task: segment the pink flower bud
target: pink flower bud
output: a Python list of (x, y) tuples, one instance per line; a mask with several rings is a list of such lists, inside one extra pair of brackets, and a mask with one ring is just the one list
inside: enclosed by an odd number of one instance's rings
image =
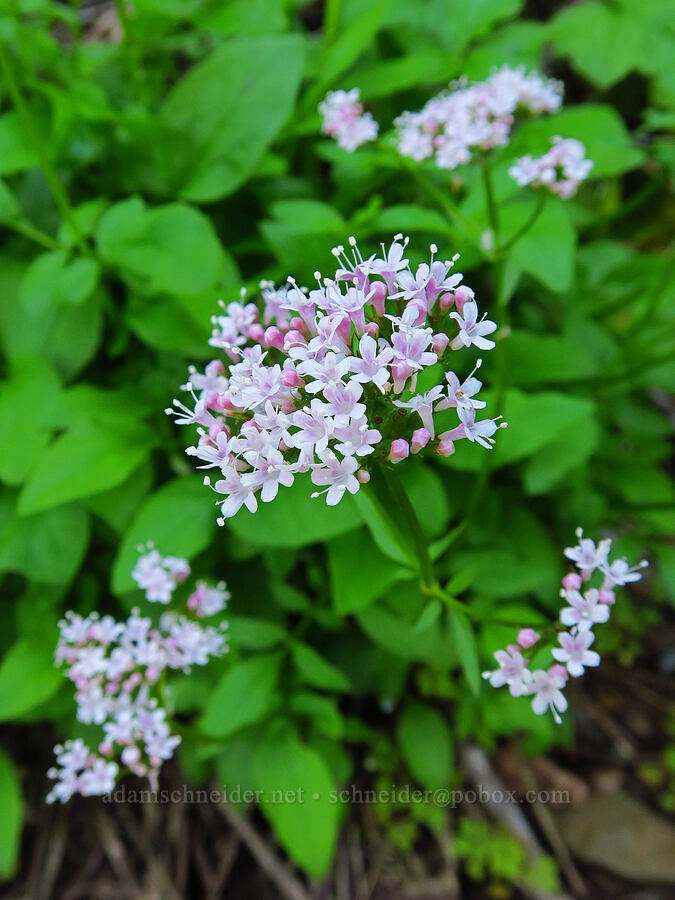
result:
[(372, 292), (370, 297), (369, 302), (374, 308), (378, 316), (384, 316), (385, 312), (385, 302), (387, 295), (387, 289), (384, 282), (377, 281), (371, 288)]
[(562, 580), (563, 587), (567, 590), (579, 590), (582, 584), (582, 578), (577, 572), (569, 572)]
[(291, 318), (290, 323), (291, 329), (295, 330), (299, 332), (303, 335), (308, 335), (308, 330), (306, 324), (303, 319), (299, 316), (295, 316)]
[(263, 326), (259, 323), (256, 322), (248, 328), (248, 338), (253, 341), (259, 343), (263, 343), (264, 330)]
[(287, 387), (295, 388), (304, 386), (304, 381), (294, 370), (289, 368), (282, 371), (280, 378), (281, 383)]
[[(208, 439), (213, 442), (219, 434), (223, 432), (229, 434), (227, 427), (223, 423), (219, 422), (215, 422), (209, 426), (208, 435)], [(201, 444), (201, 438), (200, 441)]]
[(448, 345), (450, 340), (449, 336), (443, 333), (438, 333), (433, 335), (433, 340), (432, 349), (440, 358), (445, 351)]
[(565, 666), (561, 664), (557, 663), (550, 667), (549, 672), (550, 674), (561, 678), (566, 682), (569, 676), (568, 672)]
[(448, 457), (455, 453), (455, 446), (453, 441), (449, 439), (444, 439), (440, 441), (435, 449), (438, 454), (444, 457)]
[(356, 475), (357, 479), (361, 484), (365, 484), (369, 482), (371, 478), (370, 473), (364, 469), (360, 469)]
[(392, 463), (396, 464), (409, 456), (409, 444), (405, 439), (399, 438), (392, 442), (390, 454), (388, 458)]
[(284, 335), (277, 326), (269, 326), (264, 333), (264, 342), (265, 346), (274, 347), (277, 349), (282, 350), (284, 345)]
[(444, 312), (450, 309), (454, 301), (454, 295), (448, 292), (444, 292), (440, 297), (439, 301), (440, 309)]
[(379, 325), (375, 322), (369, 322), (366, 326), (365, 331), (368, 335), (376, 339), (378, 335), (379, 331)]
[(523, 628), (518, 632), (517, 642), (522, 648), (527, 649), (533, 646), (539, 639), (540, 635), (531, 628)]
[(99, 744), (98, 748), (99, 752), (102, 756), (110, 756), (113, 751), (113, 746), (111, 742), (107, 741), (104, 741)]
[(431, 435), (428, 429), (424, 428), (420, 428), (413, 431), (411, 442), (411, 450), (413, 454), (420, 452), (428, 443), (431, 438)]
[(287, 352), (292, 345), (304, 345), (307, 343), (304, 335), (296, 329), (291, 329), (285, 333), (285, 341), (284, 348)]
[(613, 605), (615, 602), (615, 592), (609, 589), (603, 588), (599, 591), (598, 598), (599, 602), (609, 606)]
[(454, 298), (457, 309), (461, 315), (464, 305), (469, 300), (473, 300), (475, 296), (474, 291), (466, 285), (461, 285), (454, 291)]

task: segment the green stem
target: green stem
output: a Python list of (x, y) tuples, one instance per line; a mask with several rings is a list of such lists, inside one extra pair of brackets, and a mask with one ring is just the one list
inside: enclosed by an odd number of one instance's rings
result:
[(340, 12), (340, 0), (325, 0), (324, 6), (323, 29), (323, 34), (326, 45), (329, 45), (333, 43), (337, 35)]
[(26, 137), (29, 141), (42, 170), (57, 207), (63, 219), (69, 223), (79, 247), (85, 254), (90, 255), (90, 250), (80, 231), (74, 212), (59, 177), (50, 160), (44, 151), (44, 143), (35, 125), (31, 114), (15, 75), (13, 67), (2, 40), (0, 40), (0, 68), (9, 93)]
[(17, 221), (7, 221), (2, 223), (2, 227), (12, 230), (21, 235), (50, 250), (57, 250), (64, 249), (60, 243), (48, 234), (28, 223)]
[(546, 204), (546, 198), (543, 193), (539, 193), (536, 204), (531, 214), (521, 228), (504, 244), (503, 249), (504, 253), (508, 250), (522, 237), (527, 233), (537, 220), (541, 214)]
[(433, 568), (433, 564), (429, 555), (427, 543), (421, 525), (413, 507), (396, 473), (390, 467), (383, 467), (382, 471), (388, 488), (405, 520), (413, 540), (420, 567), (420, 574), (423, 587), (427, 593), (434, 593), (438, 588), (438, 583)]
[(496, 202), (492, 178), (492, 174), (490, 166), (488, 162), (484, 160), (482, 168), (483, 178), (486, 198), (488, 217), (494, 240), (495, 256), (497, 259), (501, 254), (501, 236), (500, 232), (498, 208)]

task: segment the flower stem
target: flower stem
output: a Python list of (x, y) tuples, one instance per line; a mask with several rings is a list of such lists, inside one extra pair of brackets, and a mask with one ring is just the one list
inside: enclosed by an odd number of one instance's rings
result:
[(388, 488), (405, 520), (413, 540), (420, 567), (420, 575), (423, 587), (427, 593), (433, 593), (439, 588), (428, 549), (427, 542), (417, 515), (405, 491), (397, 474), (390, 467), (383, 467), (382, 471)]
[(503, 251), (507, 251), (531, 229), (541, 214), (546, 204), (546, 198), (542, 192), (537, 196), (537, 201), (532, 212), (523, 225), (504, 245)]

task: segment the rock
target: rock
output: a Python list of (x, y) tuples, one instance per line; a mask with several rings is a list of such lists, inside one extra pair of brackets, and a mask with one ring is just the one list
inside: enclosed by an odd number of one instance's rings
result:
[(642, 882), (675, 883), (675, 828), (670, 822), (627, 794), (621, 792), (608, 795), (595, 794), (585, 803), (563, 811), (552, 811), (565, 841), (573, 854), (582, 861), (602, 867), (627, 879)]

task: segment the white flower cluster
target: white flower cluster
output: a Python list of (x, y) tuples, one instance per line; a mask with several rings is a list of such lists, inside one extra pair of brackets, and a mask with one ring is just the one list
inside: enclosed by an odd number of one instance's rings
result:
[[(56, 781), (46, 802), (65, 802), (77, 793), (87, 796), (104, 794), (111, 790), (119, 774), (119, 763), (139, 776), (147, 776), (154, 785), (162, 762), (172, 757), (181, 737), (171, 733), (157, 681), (166, 669), (188, 671), (192, 665), (205, 666), (211, 658), (228, 651), (222, 628), (206, 627), (181, 615), (164, 612), (157, 626), (134, 610), (125, 623), (93, 613), (85, 618), (69, 610), (60, 626), (60, 638), (56, 652), (56, 663), (68, 665), (67, 675), (76, 687), (77, 718), (81, 723), (101, 726), (104, 736), (96, 754), (79, 739), (55, 747), (58, 766), (49, 770), (49, 776)], [(222, 611), (229, 596), (223, 584), (213, 588), (199, 581), (187, 602), (188, 609), (202, 617)], [(159, 570), (180, 571), (185, 578), (189, 572), (187, 561), (162, 557), (152, 549), (152, 563)], [(139, 583), (144, 581), (150, 567), (147, 558), (141, 561), (134, 574)], [(147, 595), (149, 600), (158, 600), (152, 580)]]
[(521, 186), (529, 185), (543, 187), (565, 199), (574, 195), (580, 183), (588, 177), (594, 165), (593, 161), (587, 158), (585, 145), (579, 140), (570, 138), (564, 139), (556, 135), (552, 140), (552, 147), (545, 155), (535, 158), (529, 155), (518, 158), (509, 169), (509, 175)]
[[(556, 663), (546, 669), (532, 671), (528, 668), (530, 660), (523, 653), (536, 645), (541, 636), (531, 628), (522, 628), (515, 643), (493, 653), (500, 668), (482, 674), (494, 688), (507, 685), (512, 696), (532, 695), (532, 710), (538, 715), (550, 709), (557, 723), (561, 722), (560, 713), (567, 709), (567, 700), (562, 692), (570, 675), (575, 678), (583, 675), (585, 668), (599, 666), (600, 655), (590, 648), (594, 641), (593, 626), (609, 621), (610, 607), (615, 603), (615, 588), (641, 579), (640, 570), (648, 564), (644, 560), (632, 568), (624, 559), (608, 560), (612, 540), (606, 539), (596, 544), (590, 539), (584, 538), (582, 529), (577, 529), (579, 544), (564, 551), (566, 557), (574, 562), (580, 572), (570, 572), (562, 580), (561, 596), (567, 604), (560, 612), (560, 621), (570, 631), (557, 631), (558, 646), (551, 651)], [(583, 584), (589, 582), (596, 570), (603, 576), (598, 587), (590, 587), (582, 594), (580, 590)]]
[[(369, 466), (396, 462), (425, 449), (447, 456), (454, 452), (454, 441), (465, 438), (490, 449), (499, 424), (497, 419), (476, 420), (476, 412), (486, 404), (475, 397), (482, 384), (471, 374), (463, 380), (447, 367), (437, 375), (440, 383), (423, 393), (415, 393), (419, 373), (447, 357), (447, 351), (474, 346), (484, 351), (495, 346), (487, 337), (497, 326), (479, 314), (472, 290), (461, 284), (462, 276), (451, 272), (454, 262), (434, 259), (437, 248), (432, 244), (431, 259), (412, 272), (405, 254), (408, 241), (398, 234), (388, 249), (364, 259), (351, 237), (352, 260), (340, 245), (333, 251), (340, 265), (332, 280), (316, 274), (318, 286), (313, 290), (300, 289), (292, 280), (278, 290), (268, 283), (262, 283), (263, 313), (254, 303), (230, 302), (215, 319), (211, 345), (222, 349), (233, 362), (227, 368), (217, 360), (209, 364), (204, 375), (191, 370), (188, 385), (196, 405), (191, 410), (178, 401), (166, 413), (176, 415), (178, 424), (198, 424), (199, 441), (185, 452), (201, 461), (200, 468), (221, 470), (212, 488), (222, 496), (220, 525), (243, 506), (255, 513), (259, 499), (267, 503), (276, 497), (280, 486), (291, 486), (297, 473), (308, 473), (330, 506), (338, 503), (346, 492), (355, 493), (370, 479)], [(455, 407), (460, 423), (438, 435), (435, 413)]]
[(433, 157), (440, 168), (451, 169), (469, 162), (475, 149), (489, 150), (508, 143), (517, 112), (550, 113), (560, 108), (562, 101), (562, 84), (535, 72), (527, 74), (523, 67), (515, 68), (504, 65), (484, 81), (468, 83), (464, 80), (457, 83), (452, 91), (434, 96), (419, 112), (405, 112), (396, 119), (398, 148), (402, 155), (418, 161)]
[(322, 116), (322, 132), (334, 138), (340, 147), (350, 152), (367, 142), (374, 140), (378, 133), (378, 125), (370, 113), (364, 113), (363, 107), (360, 101), (360, 92), (357, 87), (349, 91), (340, 90), (328, 93), (325, 98), (319, 106), (319, 111)]

